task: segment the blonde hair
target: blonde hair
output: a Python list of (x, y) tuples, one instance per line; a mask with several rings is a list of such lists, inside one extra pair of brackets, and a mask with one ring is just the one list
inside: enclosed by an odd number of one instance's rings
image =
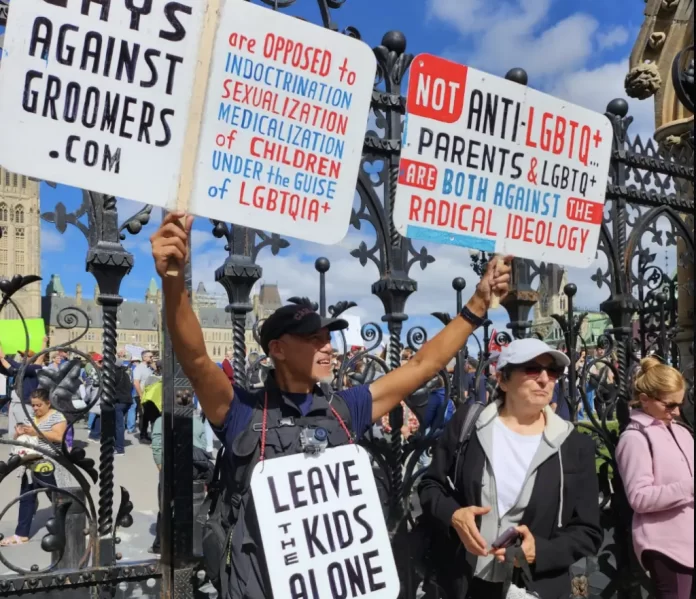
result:
[(630, 405), (634, 407), (640, 406), (640, 395), (643, 394), (653, 398), (659, 398), (666, 394), (674, 393), (685, 390), (686, 384), (683, 374), (669, 365), (662, 363), (657, 357), (647, 357), (642, 359), (634, 381), (633, 398)]

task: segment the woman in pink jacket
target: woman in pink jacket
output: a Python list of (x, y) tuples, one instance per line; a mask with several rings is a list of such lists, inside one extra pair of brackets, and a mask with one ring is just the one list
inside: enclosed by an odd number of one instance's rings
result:
[(656, 588), (658, 599), (689, 599), (693, 580), (694, 558), (694, 440), (689, 430), (674, 421), (684, 400), (686, 384), (680, 372), (651, 356), (642, 360), (634, 386), (631, 422), (620, 438), (617, 451), (617, 462), (630, 505), (634, 511), (633, 528), (634, 547), (638, 558), (650, 574)]

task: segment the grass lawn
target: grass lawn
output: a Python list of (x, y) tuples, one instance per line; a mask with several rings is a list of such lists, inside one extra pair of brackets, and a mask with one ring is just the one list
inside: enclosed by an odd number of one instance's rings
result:
[[(598, 450), (600, 455), (597, 456), (595, 461), (597, 473), (599, 474), (601, 465), (611, 460), (611, 455), (609, 450), (601, 440), (597, 439), (599, 446)], [(619, 429), (619, 425), (618, 421), (607, 421), (607, 430), (612, 433), (618, 434)], [(591, 435), (593, 431), (580, 423), (578, 427), (578, 431), (584, 434)], [(609, 475), (612, 476), (613, 472), (611, 464), (609, 467)]]

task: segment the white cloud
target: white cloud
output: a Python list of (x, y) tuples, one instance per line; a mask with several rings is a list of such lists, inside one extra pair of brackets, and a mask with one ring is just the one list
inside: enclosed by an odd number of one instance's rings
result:
[[(583, 12), (576, 12), (555, 22), (550, 18), (551, 0), (429, 0), (430, 17), (456, 29), (464, 40), (473, 40), (474, 50), (463, 52), (459, 46), (451, 46), (447, 53), (451, 58), (465, 62), (476, 68), (501, 75), (513, 67), (522, 67), (528, 72), (530, 85), (543, 91), (596, 111), (603, 113), (608, 102), (617, 97), (626, 97), (623, 84), (628, 68), (628, 51), (624, 60), (613, 59), (596, 67), (587, 64), (601, 56), (601, 52), (623, 46), (629, 41), (630, 32), (625, 26), (609, 26), (601, 28), (596, 18)], [(631, 132), (650, 135), (653, 131), (653, 101), (649, 100), (644, 102), (630, 101), (630, 112), (636, 120)]]
[(64, 236), (57, 231), (54, 225), (41, 226), (41, 248), (43, 252), (59, 253), (65, 250), (65, 241)]
[(628, 29), (622, 26), (616, 26), (604, 32), (597, 33), (597, 42), (600, 49), (609, 49), (622, 46), (628, 42), (629, 37), (629, 33)]
[(623, 85), (624, 79), (628, 71), (628, 60), (623, 61), (610, 62), (593, 69), (585, 68), (569, 72), (558, 78), (547, 91), (551, 94), (587, 108), (601, 113), (605, 112), (607, 104), (615, 98), (625, 98), (629, 103), (629, 115), (634, 116), (634, 122), (629, 130), (631, 135), (640, 134), (642, 138), (651, 137), (654, 130), (654, 101), (650, 99), (642, 101), (627, 98)]

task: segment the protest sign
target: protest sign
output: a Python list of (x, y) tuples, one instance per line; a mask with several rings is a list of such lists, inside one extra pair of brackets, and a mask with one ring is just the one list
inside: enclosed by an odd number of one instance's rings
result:
[(212, 62), (199, 144), (197, 165), (190, 211), (197, 214), (321, 243), (336, 243), (346, 235), (354, 198), (376, 67), (374, 52), (363, 42), (241, 0), (227, 0), (221, 16)]
[(430, 55), (418, 55), (411, 66), (394, 221), (400, 233), (409, 237), (570, 266), (587, 267), (594, 261), (599, 238), (612, 143), (612, 126), (605, 116), (507, 80)]
[(355, 445), (346, 445), (313, 455), (303, 454), (276, 458), (259, 463), (254, 470), (251, 484), (273, 596), (291, 599), (328, 597), (386, 599), (394, 599), (399, 595), (400, 584), (369, 458), (365, 450)]
[(187, 0), (176, 2), (75, 2), (68, 0), (23, 0), (12, 3), (4, 43), (4, 54), (0, 77), (0, 128), (7, 143), (0, 144), (0, 164), (10, 171), (161, 206), (175, 198), (196, 62), (200, 26), (206, 2)]
[(130, 354), (132, 360), (142, 360), (142, 353), (149, 351), (142, 347), (130, 344), (126, 344), (124, 348), (127, 354)]
[(43, 319), (40, 318), (36, 319), (27, 319), (23, 321), (18, 319), (0, 320), (0, 345), (6, 355), (11, 356), (20, 351), (25, 351), (27, 347), (27, 333), (29, 337), (29, 349), (37, 353), (42, 350), (43, 340), (46, 335), (46, 328)]

